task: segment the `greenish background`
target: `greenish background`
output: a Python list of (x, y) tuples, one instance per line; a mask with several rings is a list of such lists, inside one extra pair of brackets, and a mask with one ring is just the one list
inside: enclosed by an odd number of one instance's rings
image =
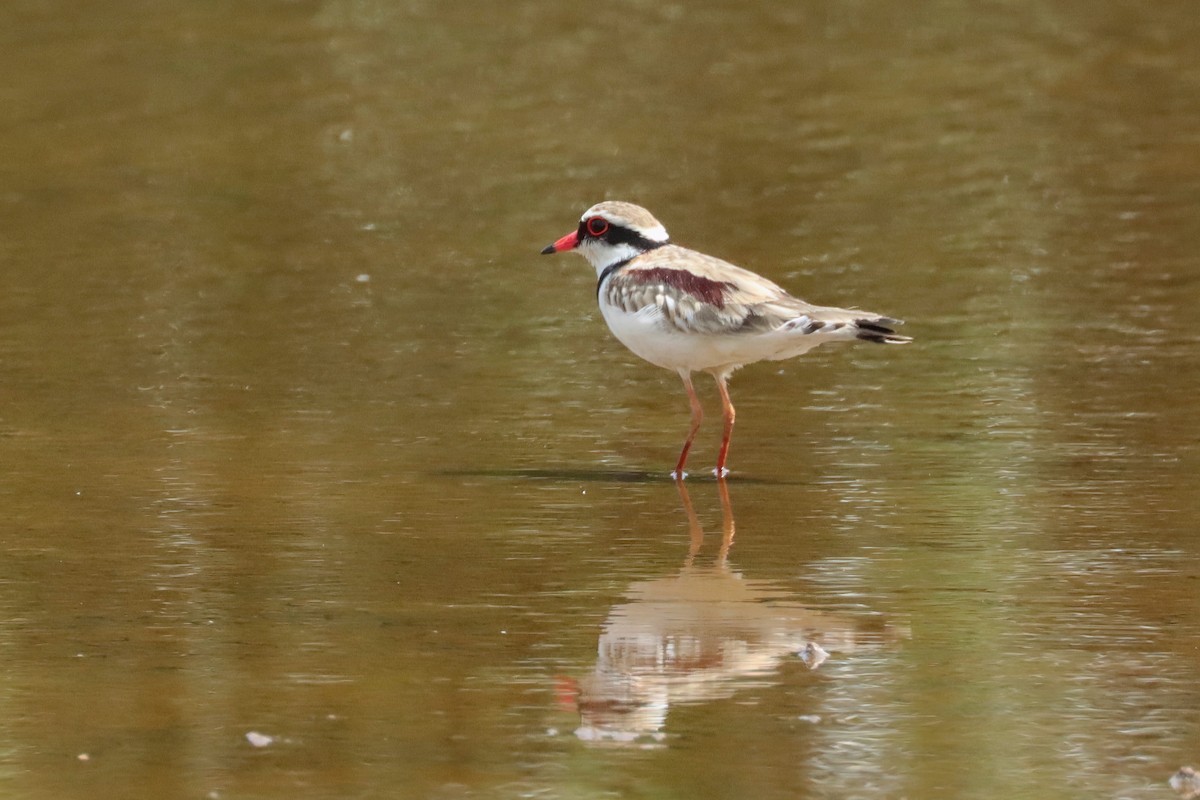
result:
[[(1165, 798), (1177, 767), (1200, 760), (1200, 420), (1200, 268), (1200, 19), (1194, 1), (984, 2), (440, 3), (429, 1), (7, 0), (0, 11), (0, 793), (19, 798)], [(728, 514), (713, 481), (688, 481), (696, 519), (667, 477), (688, 422), (678, 377), (638, 361), (610, 337), (594, 306), (594, 274), (580, 258), (537, 255), (603, 198), (633, 200), (653, 210), (677, 240), (759, 271), (809, 300), (906, 317), (909, 348), (836, 347), (738, 372)], [(717, 451), (716, 392), (699, 382), (710, 417), (692, 453), (697, 476)], [(793, 653), (810, 640), (831, 653), (816, 670)]]

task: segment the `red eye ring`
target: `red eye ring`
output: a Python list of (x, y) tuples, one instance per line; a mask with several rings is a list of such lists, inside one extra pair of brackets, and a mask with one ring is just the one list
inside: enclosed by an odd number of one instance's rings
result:
[(608, 221), (601, 217), (593, 217), (586, 222), (586, 229), (589, 234), (594, 237), (598, 237), (602, 236), (609, 230), (610, 226)]

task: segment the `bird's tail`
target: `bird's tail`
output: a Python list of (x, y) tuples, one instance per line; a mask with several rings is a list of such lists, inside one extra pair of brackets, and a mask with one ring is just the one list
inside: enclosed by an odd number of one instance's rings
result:
[(853, 323), (856, 331), (856, 338), (876, 343), (889, 344), (904, 344), (912, 341), (911, 337), (896, 334), (892, 326), (903, 324), (904, 321), (885, 317), (868, 317), (855, 319)]

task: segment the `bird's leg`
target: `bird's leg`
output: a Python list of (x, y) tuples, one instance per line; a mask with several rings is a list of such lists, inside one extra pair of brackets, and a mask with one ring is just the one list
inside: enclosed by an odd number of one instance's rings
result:
[(723, 409), (724, 430), (722, 443), (719, 453), (716, 467), (714, 473), (718, 479), (722, 479), (728, 475), (729, 471), (725, 466), (732, 432), (736, 416), (736, 412), (729, 395), (727, 384), (728, 377), (727, 373), (714, 374), (722, 403)]
[(689, 373), (681, 370), (680, 374), (685, 388), (688, 394), (691, 407), (691, 423), (689, 433), (682, 449), (675, 469), (672, 473), (672, 477), (679, 481), (687, 477), (684, 468), (690, 448), (703, 418), (703, 410), (695, 390)]

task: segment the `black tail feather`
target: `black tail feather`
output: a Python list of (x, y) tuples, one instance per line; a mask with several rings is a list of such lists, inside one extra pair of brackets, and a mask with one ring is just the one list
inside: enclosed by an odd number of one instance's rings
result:
[(854, 321), (855, 326), (857, 330), (856, 337), (861, 340), (886, 344), (903, 344), (911, 341), (911, 337), (896, 334), (891, 326), (903, 324), (904, 321), (885, 317), (859, 319)]

